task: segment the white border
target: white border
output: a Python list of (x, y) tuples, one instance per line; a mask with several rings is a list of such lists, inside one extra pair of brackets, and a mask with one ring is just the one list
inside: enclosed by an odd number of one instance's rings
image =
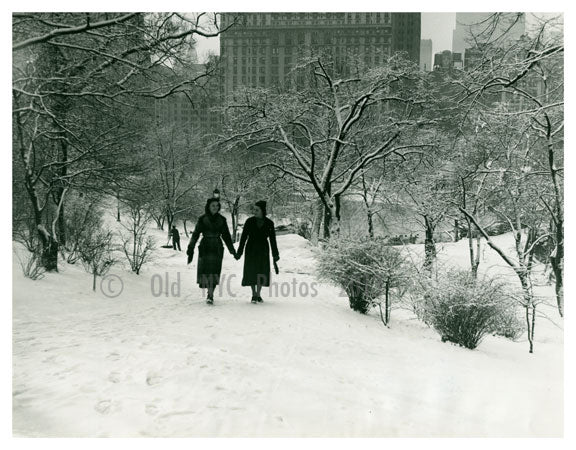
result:
[[(95, 439), (85, 439), (81, 442), (65, 439), (13, 439), (11, 417), (11, 341), (12, 256), (11, 243), (11, 220), (0, 221), (2, 241), (2, 266), (0, 272), (6, 293), (2, 299), (2, 347), (4, 366), (0, 372), (2, 385), (1, 410), (1, 435), (4, 448), (20, 448), (39, 445), (48, 450), (76, 447), (89, 448), (98, 448), (103, 445), (113, 448), (134, 445), (144, 449), (169, 446), (179, 448), (198, 446), (203, 449), (226, 447), (257, 449), (279, 449), (304, 446), (317, 449), (324, 446), (334, 449), (349, 447), (380, 448), (391, 445), (396, 448), (425, 447), (429, 449), (443, 449), (447, 447), (486, 448), (521, 448), (525, 450), (533, 448), (574, 446), (576, 423), (573, 404), (576, 378), (574, 368), (574, 335), (572, 319), (576, 309), (572, 307), (574, 299), (571, 279), (572, 257), (575, 253), (572, 236), (574, 211), (570, 203), (571, 194), (574, 190), (574, 181), (568, 175), (565, 186), (567, 251), (566, 268), (566, 308), (567, 320), (565, 347), (570, 350), (565, 352), (565, 407), (565, 439), (492, 439), (488, 442), (481, 439), (388, 439), (384, 442), (379, 439), (320, 439), (308, 440), (278, 439), (198, 439), (191, 441), (186, 439), (123, 441), (113, 440), (105, 443)], [(569, 2), (549, 1), (484, 1), (480, 3), (416, 1), (390, 2), (357, 0), (353, 2), (315, 1), (293, 0), (289, 2), (252, 1), (248, 2), (230, 1), (193, 2), (187, 1), (115, 1), (81, 2), (77, 1), (21, 1), (12, 3), (1, 17), (3, 61), (11, 60), (11, 11), (145, 11), (166, 10), (185, 11), (346, 11), (458, 12), (494, 11), (565, 12), (566, 65), (566, 124), (572, 124), (572, 114), (574, 70), (571, 51), (574, 40), (572, 13)], [(2, 73), (2, 134), (4, 142), (2, 154), (2, 193), (11, 193), (11, 100), (8, 86), (11, 75), (7, 63)], [(567, 150), (565, 158), (566, 172), (575, 169), (573, 154)], [(569, 150), (574, 141), (571, 126), (567, 126), (565, 148)], [(11, 195), (2, 195), (2, 211), (11, 211)]]

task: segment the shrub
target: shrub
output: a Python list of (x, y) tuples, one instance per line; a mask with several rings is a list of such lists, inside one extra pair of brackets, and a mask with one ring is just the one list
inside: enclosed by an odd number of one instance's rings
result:
[(84, 247), (89, 245), (94, 235), (98, 233), (101, 227), (102, 223), (101, 217), (102, 213), (96, 200), (91, 201), (85, 196), (81, 198), (73, 198), (69, 201), (66, 216), (66, 242), (64, 248), (66, 252), (66, 261), (71, 264), (76, 263), (81, 257), (80, 251)]
[(127, 202), (126, 212), (127, 212), (127, 220), (122, 225), (126, 232), (120, 234), (122, 250), (129, 264), (132, 271), (138, 275), (143, 265), (151, 259), (154, 243), (153, 239), (147, 235), (147, 230), (152, 217), (146, 210), (144, 203), (135, 199)]
[(467, 271), (454, 271), (447, 272), (438, 282), (431, 282), (426, 286), (421, 311), (423, 315), (423, 320), (434, 328), (441, 336), (443, 342), (449, 341), (470, 349), (476, 348), (486, 334), (492, 333), (496, 330), (503, 330), (515, 311), (515, 302), (507, 292), (503, 284), (489, 278), (476, 279)]
[(39, 251), (34, 251), (30, 252), (26, 252), (26, 256), (22, 256), (17, 253), (17, 256), (24, 275), (26, 277), (33, 280), (38, 280), (44, 277), (45, 270), (43, 264), (42, 266), (41, 257)]
[(93, 283), (92, 287), (94, 292), (96, 289), (96, 277), (105, 275), (111, 267), (116, 261), (112, 256), (113, 249), (112, 238), (112, 234), (108, 231), (100, 231), (84, 241), (79, 251), (80, 258), (87, 271), (93, 275)]
[[(333, 239), (320, 252), (318, 264), (318, 272), (320, 277), (333, 283), (342, 289), (348, 297), (351, 309), (365, 314), (374, 305), (381, 304), (376, 300), (381, 296), (389, 293), (390, 289), (398, 286), (404, 275), (404, 261), (398, 250), (385, 245), (384, 239), (349, 239), (339, 240)], [(382, 318), (386, 325), (390, 315), (390, 297), (387, 294), (385, 303), (386, 316)]]
[(492, 335), (501, 336), (514, 341), (518, 340), (523, 334), (525, 329), (525, 325), (518, 315), (517, 308), (512, 307), (512, 304), (510, 310), (497, 317), (492, 331)]

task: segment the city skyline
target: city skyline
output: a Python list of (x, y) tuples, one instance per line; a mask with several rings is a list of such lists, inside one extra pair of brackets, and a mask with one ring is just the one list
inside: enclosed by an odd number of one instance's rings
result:
[[(452, 42), (452, 34), (455, 24), (455, 17), (456, 13), (422, 13), (421, 28), (421, 39), (432, 39), (432, 54), (447, 49), (451, 50)], [(209, 53), (219, 54), (219, 37), (211, 38), (206, 38), (198, 37), (197, 51), (199, 62), (203, 62)]]
[[(457, 12), (421, 12), (421, 39), (432, 39), (432, 55), (447, 50), (452, 51), (453, 32), (456, 25), (456, 16)], [(198, 36), (196, 49), (199, 62), (204, 62), (208, 54), (212, 53), (219, 54), (219, 37), (209, 38), (205, 38)], [(526, 22), (527, 26), (531, 25), (534, 21), (536, 17), (549, 17), (558, 14), (551, 12), (546, 13), (536, 12), (527, 13)]]

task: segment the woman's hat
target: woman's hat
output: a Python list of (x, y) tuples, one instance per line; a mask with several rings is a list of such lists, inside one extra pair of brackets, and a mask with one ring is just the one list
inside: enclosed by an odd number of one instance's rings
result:
[(266, 201), (262, 200), (258, 201), (254, 204), (260, 208), (264, 216), (266, 215)]

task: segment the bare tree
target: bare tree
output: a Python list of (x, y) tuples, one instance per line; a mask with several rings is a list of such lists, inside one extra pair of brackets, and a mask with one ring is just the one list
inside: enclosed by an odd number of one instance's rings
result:
[(164, 125), (158, 124), (146, 141), (148, 147), (144, 152), (147, 163), (147, 176), (143, 187), (146, 191), (149, 199), (150, 211), (159, 228), (163, 229), (165, 221), (169, 232), (175, 221), (188, 215), (198, 203), (197, 199), (198, 193), (210, 178), (210, 172), (208, 168), (208, 157), (202, 149), (198, 136), (175, 125)]
[(89, 239), (85, 240), (79, 252), (81, 261), (89, 272), (93, 277), (93, 282), (92, 287), (94, 292), (96, 289), (96, 283), (97, 277), (105, 275), (116, 261), (113, 255), (114, 246), (113, 245), (113, 236), (111, 232), (101, 230), (89, 237)]
[(460, 210), (474, 225), (486, 240), (488, 244), (514, 271), (521, 285), (523, 294), (522, 303), (525, 313), (529, 350), (532, 354), (534, 347), (534, 334), (536, 319), (537, 300), (534, 295), (531, 276), (534, 264), (535, 247), (547, 237), (548, 233), (540, 233), (545, 215), (544, 206), (539, 206), (537, 193), (540, 187), (530, 165), (539, 151), (538, 145), (532, 145), (525, 131), (529, 126), (529, 121), (520, 121), (515, 117), (502, 118), (497, 110), (490, 117), (487, 113), (484, 117), (494, 139), (494, 145), (499, 147), (499, 152), (491, 163), (490, 168), (487, 172), (489, 186), (496, 201), (488, 208), (508, 224), (514, 240), (514, 249), (513, 253), (497, 244), (480, 222), (479, 216), (461, 206)]
[[(277, 94), (265, 91), (246, 91), (237, 94), (228, 107), (228, 112), (233, 129), (227, 142), (244, 142), (249, 150), (258, 148), (265, 161), (257, 167), (263, 169), (271, 168), (309, 185), (323, 206), (323, 238), (340, 232), (341, 199), (365, 169), (375, 162), (394, 156), (401, 158), (430, 144), (413, 144), (411, 138), (417, 130), (431, 122), (423, 114), (426, 96), (416, 66), (398, 56), (394, 56), (385, 64), (378, 68), (358, 72), (349, 77), (341, 77), (326, 59), (316, 58), (306, 61), (298, 68), (300, 76), (307, 74), (309, 89)], [(356, 141), (354, 137), (365, 132), (370, 128), (370, 141)]]
[(122, 245), (122, 250), (127, 259), (132, 271), (138, 275), (143, 265), (150, 260), (154, 246), (153, 238), (147, 235), (147, 231), (151, 218), (145, 201), (137, 198), (126, 201), (126, 210), (127, 221), (121, 225), (125, 231), (120, 233)]
[[(501, 117), (515, 117), (522, 121), (528, 120), (531, 128), (525, 132), (537, 143), (541, 143), (538, 154), (533, 155), (531, 163), (539, 168), (532, 171), (533, 176), (547, 178), (548, 182), (543, 193), (537, 196), (548, 212), (550, 217), (549, 238), (553, 243), (549, 258), (555, 275), (557, 304), (559, 313), (563, 316), (564, 238), (564, 221), (562, 181), (563, 133), (564, 128), (563, 105), (564, 86), (563, 69), (564, 46), (561, 17), (539, 20), (528, 34), (518, 40), (506, 39), (506, 34), (514, 23), (514, 15), (495, 14), (485, 21), (484, 28), (473, 38), (476, 43), (476, 63), (457, 84), (462, 87), (461, 103), (470, 105), (470, 109), (480, 105), (484, 107), (498, 101), (507, 105), (507, 111), (501, 111)], [(510, 25), (502, 28), (502, 23)]]
[(127, 155), (139, 150), (134, 138), (142, 127), (142, 111), (147, 111), (152, 101), (180, 92), (185, 92), (206, 74), (185, 78), (167, 77), (164, 68), (184, 63), (181, 50), (192, 46), (196, 35), (215, 36), (220, 33), (215, 16), (205, 14), (189, 15), (174, 13), (14, 13), (13, 18), (13, 102), (14, 150), (21, 177), (14, 182), (27, 193), (31, 214), (41, 247), (42, 262), (47, 270), (57, 270), (58, 249), (66, 240), (64, 215), (67, 192), (95, 184), (111, 185), (110, 181), (126, 175)]

